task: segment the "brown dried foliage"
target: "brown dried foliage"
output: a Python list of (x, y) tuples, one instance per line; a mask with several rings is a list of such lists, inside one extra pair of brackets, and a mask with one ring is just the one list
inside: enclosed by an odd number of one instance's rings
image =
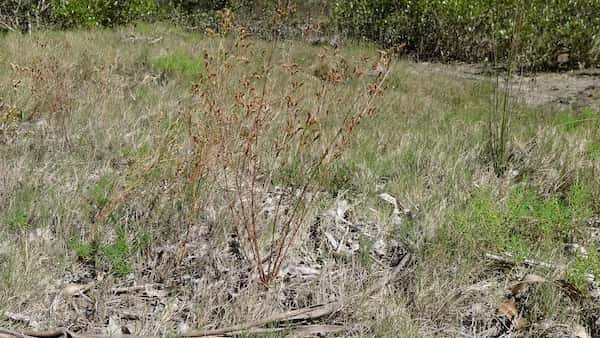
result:
[[(232, 230), (238, 238), (243, 238), (245, 253), (255, 265), (259, 281), (266, 286), (273, 283), (312, 205), (316, 202), (322, 187), (323, 171), (340, 157), (351, 141), (353, 133), (362, 120), (375, 114), (376, 98), (381, 94), (385, 73), (373, 80), (351, 106), (335, 95), (335, 89), (342, 80), (338, 73), (332, 81), (322, 81), (319, 89), (304, 88), (302, 77), (307, 75), (295, 63), (278, 63), (276, 54), (277, 46), (273, 47), (262, 69), (251, 71), (244, 62), (252, 56), (252, 45), (243, 30), (232, 48), (223, 47), (212, 55), (206, 51), (207, 77), (195, 86), (194, 92), (199, 102), (196, 110), (187, 114), (186, 119), (191, 147), (188, 177), (190, 186), (200, 184), (219, 191), (228, 205)], [(266, 192), (278, 190), (275, 210), (263, 210), (262, 202)], [(278, 177), (284, 172), (291, 172), (297, 184), (293, 186), (277, 186)], [(332, 114), (332, 110), (348, 107), (343, 114)], [(233, 100), (223, 97), (223, 93), (233, 93)]]

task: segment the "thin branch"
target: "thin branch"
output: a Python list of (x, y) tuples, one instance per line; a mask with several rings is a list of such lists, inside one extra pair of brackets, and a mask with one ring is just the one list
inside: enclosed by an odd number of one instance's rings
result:
[(212, 330), (194, 330), (180, 335), (183, 337), (196, 337), (217, 336), (246, 330), (255, 327), (259, 327), (274, 322), (278, 322), (294, 320), (310, 320), (320, 318), (336, 312), (340, 310), (342, 306), (340, 302), (331, 302), (333, 303), (322, 304), (314, 306), (291, 311), (269, 317), (265, 319), (240, 324), (225, 328)]
[(0, 26), (1, 26), (8, 30), (12, 32), (17, 32), (17, 30), (12, 26), (3, 21), (0, 21)]

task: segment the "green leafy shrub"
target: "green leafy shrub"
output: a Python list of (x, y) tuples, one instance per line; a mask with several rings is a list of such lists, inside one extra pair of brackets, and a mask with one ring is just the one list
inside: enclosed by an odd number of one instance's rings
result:
[(212, 10), (219, 10), (224, 8), (230, 5), (231, 1), (225, 0), (177, 0), (170, 2), (173, 6), (187, 12), (201, 11)]
[(492, 60), (496, 52), (501, 57), (508, 57), (514, 36), (519, 45), (518, 49), (522, 51), (523, 63), (534, 68), (576, 67), (580, 64), (591, 65), (600, 65), (598, 50), (600, 23), (600, 2), (583, 0), (535, 0), (527, 3), (517, 0), (504, 0), (495, 2), (460, 0), (335, 0), (332, 6), (332, 19), (338, 28), (353, 36), (374, 40), (388, 46), (404, 44), (407, 49), (423, 57), (435, 57), (471, 61)]
[(54, 0), (53, 5), (53, 16), (54, 20), (59, 26), (66, 27), (74, 27), (81, 26), (85, 27), (104, 26), (113, 26), (153, 16), (158, 13), (159, 7), (157, 0), (129, 0), (123, 1), (101, 0)]

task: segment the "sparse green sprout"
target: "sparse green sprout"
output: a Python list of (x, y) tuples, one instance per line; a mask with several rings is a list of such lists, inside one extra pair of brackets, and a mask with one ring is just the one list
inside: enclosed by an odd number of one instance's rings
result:
[(119, 277), (124, 277), (132, 271), (131, 256), (131, 249), (127, 232), (122, 230), (126, 228), (124, 226), (119, 232), (118, 236), (113, 243), (102, 246), (100, 250), (103, 261), (108, 264), (110, 272)]
[(372, 240), (362, 235), (359, 241), (359, 260), (363, 267), (370, 269), (370, 268), (373, 263), (373, 259), (371, 256), (372, 249), (374, 244)]
[(141, 233), (131, 244), (128, 238), (128, 233), (125, 226), (121, 226), (117, 232), (117, 238), (110, 242), (105, 244), (98, 244), (90, 243), (80, 239), (74, 239), (69, 242), (69, 246), (79, 260), (88, 263), (93, 263), (98, 269), (106, 269), (118, 277), (124, 277), (132, 271), (131, 256), (135, 250), (142, 250), (148, 247), (150, 240), (147, 233)]
[(581, 290), (587, 290), (591, 281), (600, 282), (600, 253), (596, 247), (593, 246), (587, 250), (587, 255), (578, 255), (569, 269), (567, 273), (569, 280)]
[(13, 231), (21, 230), (29, 226), (29, 217), (27, 211), (22, 208), (16, 208), (13, 212), (8, 215), (6, 219), (6, 222)]
[(585, 154), (586, 152), (586, 157), (591, 160), (596, 160), (600, 159), (600, 142), (592, 142), (594, 141), (587, 143)]
[(109, 200), (114, 184), (113, 178), (110, 176), (102, 176), (91, 188), (90, 186), (88, 194), (91, 204), (97, 209), (101, 209)]
[(74, 252), (78, 259), (85, 261), (90, 261), (95, 254), (95, 249), (91, 244), (79, 239), (74, 239), (69, 242), (71, 248)]
[(563, 111), (556, 114), (556, 123), (558, 127), (563, 128), (568, 131), (577, 129), (584, 125), (592, 125), (597, 124), (600, 119), (599, 113), (591, 109), (585, 109), (578, 113), (577, 112)]
[(135, 239), (133, 244), (133, 248), (135, 252), (143, 253), (147, 251), (150, 247), (152, 243), (153, 237), (151, 231), (148, 229), (144, 229), (140, 227), (139, 226), (135, 234)]
[(4, 209), (0, 205), (0, 225), (5, 224), (7, 225), (9, 230), (14, 231), (18, 231), (23, 230), (33, 225), (29, 223), (32, 221), (32, 207), (35, 203), (37, 196), (37, 192), (34, 186), (28, 185), (23, 185), (15, 190), (11, 195), (12, 199), (12, 202), (5, 205), (9, 208)]

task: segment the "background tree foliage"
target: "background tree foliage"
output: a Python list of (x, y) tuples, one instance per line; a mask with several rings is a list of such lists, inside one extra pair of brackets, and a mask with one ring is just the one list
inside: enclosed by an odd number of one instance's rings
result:
[[(419, 57), (477, 62), (506, 58), (512, 49), (520, 50), (520, 63), (534, 69), (574, 68), (600, 65), (600, 0), (534, 0), (527, 2), (516, 0), (315, 0), (306, 1), (292, 0), (294, 6), (334, 30), (343, 33), (350, 38), (361, 38), (374, 41), (388, 47), (400, 46)], [(31, 26), (50, 25), (62, 28), (79, 27), (112, 26), (139, 20), (175, 18), (174, 22), (196, 29), (214, 28), (219, 21), (217, 12), (226, 8), (233, 10), (238, 18), (253, 31), (258, 31), (261, 25), (268, 26), (271, 13), (276, 2), (264, 0), (5, 0), (0, 2), (0, 29), (27, 31)], [(298, 21), (289, 21), (297, 25)]]
[(147, 18), (152, 18), (158, 14), (159, 4), (154, 0), (128, 0), (124, 1), (102, 0), (54, 0), (53, 5), (53, 18), (58, 25), (63, 27), (86, 26), (112, 26), (129, 22), (129, 21)]
[(524, 64), (539, 68), (571, 67), (597, 65), (600, 61), (600, 0), (534, 0), (526, 2), (519, 0), (488, 1), (484, 0), (335, 0), (332, 6), (331, 18), (338, 28), (353, 36), (374, 40), (388, 46), (401, 45), (423, 57), (438, 57), (455, 60), (476, 61), (507, 56), (515, 43), (526, 59)]

